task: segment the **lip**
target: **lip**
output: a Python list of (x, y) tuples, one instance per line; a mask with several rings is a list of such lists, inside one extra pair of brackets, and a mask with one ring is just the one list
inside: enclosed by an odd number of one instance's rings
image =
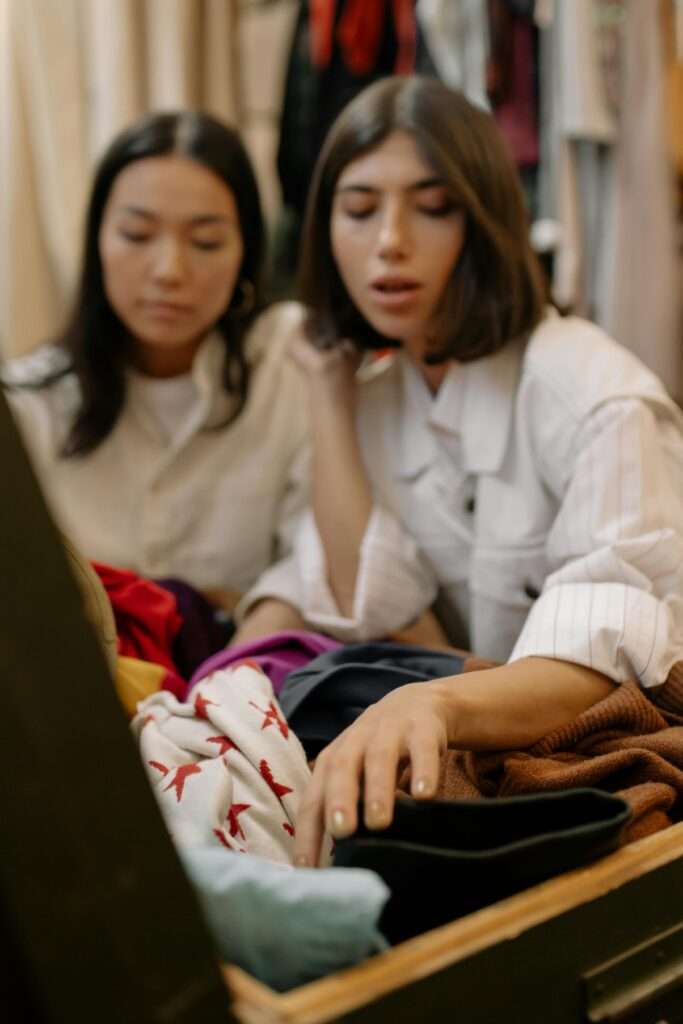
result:
[(414, 279), (397, 275), (383, 275), (372, 280), (370, 284), (370, 292), (375, 303), (382, 308), (390, 310), (400, 310), (413, 305), (422, 288), (420, 282)]
[(147, 300), (142, 303), (145, 312), (155, 317), (166, 319), (175, 319), (187, 315), (191, 312), (191, 307), (182, 304), (165, 301)]

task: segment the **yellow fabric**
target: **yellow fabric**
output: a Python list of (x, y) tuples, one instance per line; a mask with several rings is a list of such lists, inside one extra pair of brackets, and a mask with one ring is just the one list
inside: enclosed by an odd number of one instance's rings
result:
[(90, 564), (66, 537), (62, 535), (62, 540), (72, 572), (82, 594), (85, 615), (93, 627), (104, 652), (110, 671), (114, 674), (116, 670), (117, 646), (117, 633), (115, 619), (109, 598), (99, 577)]
[(167, 670), (159, 665), (128, 656), (118, 655), (114, 679), (117, 694), (127, 714), (131, 719), (136, 714), (138, 702), (160, 690)]

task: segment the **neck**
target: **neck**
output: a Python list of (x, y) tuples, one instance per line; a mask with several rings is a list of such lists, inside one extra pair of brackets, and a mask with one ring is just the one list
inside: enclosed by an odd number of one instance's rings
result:
[(134, 342), (130, 355), (130, 361), (133, 367), (140, 373), (147, 376), (158, 378), (169, 378), (181, 376), (191, 371), (195, 355), (203, 339), (197, 339), (182, 346), (167, 349), (161, 346), (147, 345), (138, 341)]
[(436, 396), (443, 381), (448, 373), (451, 363), (450, 361), (434, 365), (429, 365), (420, 360), (414, 358), (408, 354), (411, 360), (421, 375), (432, 395)]

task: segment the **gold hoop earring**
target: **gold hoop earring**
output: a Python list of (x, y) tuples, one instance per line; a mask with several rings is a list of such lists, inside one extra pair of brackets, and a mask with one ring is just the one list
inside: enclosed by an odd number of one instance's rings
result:
[(255, 288), (253, 284), (250, 280), (243, 278), (237, 283), (233, 297), (237, 294), (237, 288), (241, 293), (240, 301), (235, 305), (231, 304), (229, 312), (234, 316), (239, 317), (244, 317), (253, 311), (255, 304)]

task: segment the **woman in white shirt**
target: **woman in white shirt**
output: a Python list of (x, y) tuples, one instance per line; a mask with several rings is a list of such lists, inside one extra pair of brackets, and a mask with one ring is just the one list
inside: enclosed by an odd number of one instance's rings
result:
[(297, 372), (282, 355), (300, 323), (299, 307), (290, 303), (262, 312), (260, 292), (264, 249), (264, 229), (256, 180), (243, 144), (233, 130), (204, 113), (150, 114), (115, 138), (96, 170), (87, 216), (80, 283), (70, 318), (58, 341), (4, 367), (10, 402), (20, 424), (49, 503), (62, 530), (86, 557), (150, 576), (178, 576), (223, 605), (259, 583), (261, 598), (238, 633), (239, 639), (299, 624), (297, 579), (289, 554), (293, 526), (304, 503), (302, 464), (306, 425)]
[[(402, 688), (375, 705), (321, 754), (297, 829), (300, 863), (313, 863), (323, 827), (339, 837), (355, 830), (357, 797), (363, 796), (367, 826), (381, 828), (391, 820), (397, 766), (410, 761), (413, 795), (428, 798), (436, 789), (440, 753), (449, 745), (469, 749), (522, 748), (579, 714), (628, 677), (657, 687), (683, 652), (683, 418), (654, 376), (595, 326), (576, 318), (561, 318), (546, 308), (543, 282), (529, 245), (527, 220), (516, 174), (492, 118), (434, 80), (394, 78), (371, 86), (344, 111), (327, 137), (309, 199), (302, 263), (303, 298), (310, 308), (309, 343), (299, 341), (293, 351), (308, 380), (313, 442), (312, 510), (299, 539), (304, 614), (309, 622), (347, 639), (381, 635), (404, 625), (435, 600), (450, 642), (504, 663), (500, 667)], [(394, 346), (393, 356), (364, 362), (357, 374), (359, 350)]]

